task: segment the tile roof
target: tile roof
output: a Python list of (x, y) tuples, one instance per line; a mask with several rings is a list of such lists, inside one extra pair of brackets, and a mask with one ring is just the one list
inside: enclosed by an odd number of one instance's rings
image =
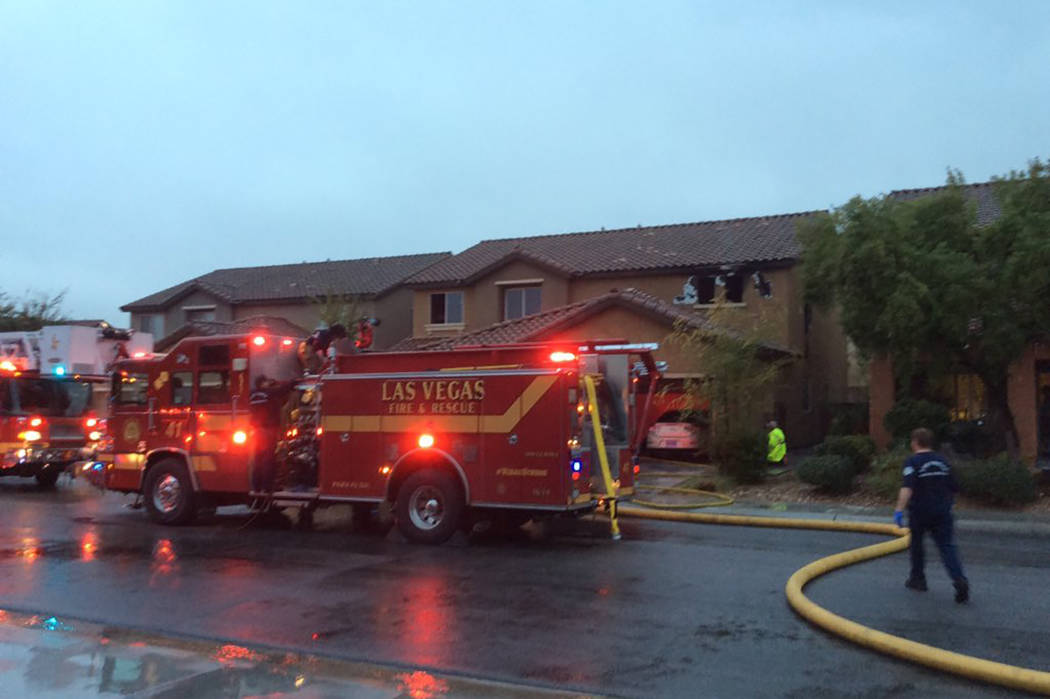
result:
[(797, 260), (801, 249), (796, 238), (796, 224), (799, 220), (822, 212), (811, 211), (799, 213), (750, 218), (538, 236), (487, 240), (432, 265), (408, 278), (405, 283), (412, 285), (458, 284), (469, 282), (515, 258), (531, 261), (568, 276), (593, 275), (634, 271), (651, 271), (725, 265)]
[(153, 310), (160, 309), (194, 290), (201, 290), (231, 304), (252, 303), (305, 299), (330, 293), (370, 296), (379, 296), (399, 285), (406, 278), (450, 256), (449, 252), (267, 266), (220, 269), (157, 292), (122, 306), (122, 311)]
[(217, 321), (194, 321), (187, 323), (155, 342), (154, 349), (159, 352), (167, 351), (181, 339), (192, 336), (208, 336), (236, 334), (255, 331), (295, 338), (305, 338), (310, 332), (281, 317), (259, 315), (227, 322)]
[[(614, 305), (625, 306), (634, 310), (653, 315), (667, 322), (669, 328), (676, 322), (683, 322), (694, 328), (703, 328), (713, 332), (729, 332), (711, 323), (702, 315), (668, 303), (650, 294), (631, 288), (620, 290), (613, 290), (592, 298), (516, 319), (501, 322), (453, 337), (441, 338), (408, 338), (395, 345), (391, 350), (442, 350), (466, 346), (519, 343), (543, 340), (555, 333), (578, 324), (590, 316)], [(765, 349), (778, 354), (792, 354), (791, 350), (774, 343), (765, 343)], [(624, 338), (635, 342), (637, 338)]]
[[(998, 219), (1001, 214), (1001, 208), (996, 191), (996, 181), (961, 185), (964, 195), (976, 204), (977, 210), (977, 223), (981, 226), (987, 225)], [(889, 197), (900, 201), (911, 201), (947, 191), (949, 187), (945, 186), (897, 190), (890, 192)]]

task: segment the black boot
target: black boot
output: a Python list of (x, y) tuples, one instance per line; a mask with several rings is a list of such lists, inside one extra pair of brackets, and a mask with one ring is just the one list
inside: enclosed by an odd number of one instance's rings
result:
[(953, 584), (955, 589), (955, 603), (962, 604), (968, 602), (969, 598), (969, 585), (966, 579), (955, 580)]
[(927, 584), (925, 578), (915, 578), (909, 577), (905, 583), (905, 587), (917, 591), (924, 592), (928, 590)]

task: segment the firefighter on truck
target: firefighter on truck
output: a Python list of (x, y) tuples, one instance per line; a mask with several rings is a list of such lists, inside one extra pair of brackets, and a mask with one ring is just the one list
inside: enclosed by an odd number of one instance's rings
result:
[[(324, 505), (352, 504), (359, 524), (380, 505), (389, 507), (402, 534), (414, 542), (439, 543), (478, 519), (497, 514), (523, 522), (532, 517), (587, 513), (605, 499), (631, 497), (640, 437), (631, 429), (651, 400), (656, 380), (645, 395), (634, 396), (630, 369), (639, 358), (656, 374), (649, 346), (573, 343), (490, 346), (442, 351), (332, 353), (318, 374), (303, 374), (298, 339), (260, 334), (185, 338), (165, 355), (118, 361), (113, 372), (105, 467), (95, 481), (107, 489), (140, 495), (151, 518), (165, 524), (189, 523), (201, 509), (244, 504), (256, 509), (300, 507), (305, 515)], [(253, 424), (252, 414), (260, 415), (258, 386), (286, 386), (290, 390), (272, 392), (280, 407), (266, 407), (265, 413), (282, 417)], [(276, 444), (273, 472), (258, 454), (260, 442)], [(276, 438), (259, 430), (278, 430)]]

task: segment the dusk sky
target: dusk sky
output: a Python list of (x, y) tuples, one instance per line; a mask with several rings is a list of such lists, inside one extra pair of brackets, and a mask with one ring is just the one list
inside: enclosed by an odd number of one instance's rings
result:
[(216, 268), (462, 249), (487, 238), (788, 213), (840, 205), (854, 195), (941, 184), (950, 165), (977, 182), (1050, 154), (1050, 2), (815, 2), (284, 2), (58, 2), (0, 1), (0, 291), (67, 291), (66, 313), (127, 323), (119, 305)]

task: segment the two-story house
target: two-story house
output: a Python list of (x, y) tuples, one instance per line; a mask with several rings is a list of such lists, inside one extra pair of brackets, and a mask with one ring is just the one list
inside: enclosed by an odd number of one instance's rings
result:
[[(762, 316), (769, 330), (768, 341), (795, 356), (777, 392), (774, 409), (797, 445), (819, 440), (829, 419), (830, 406), (847, 401), (847, 342), (837, 321), (804, 305), (799, 268), (800, 247), (796, 237), (796, 224), (817, 212), (763, 217), (482, 241), (409, 277), (404, 284), (414, 290), (412, 338), (400, 344), (400, 348), (433, 346), (460, 335), (470, 342), (491, 337), (520, 341), (546, 339), (571, 333), (574, 339), (616, 337), (635, 342), (663, 342), (676, 322), (688, 317), (702, 320), (717, 299), (742, 319)], [(665, 344), (659, 354), (674, 372), (684, 372), (690, 362)]]
[(374, 342), (377, 348), (389, 347), (413, 332), (412, 312), (413, 292), (401, 285), (405, 279), (448, 257), (450, 252), (437, 253), (215, 270), (126, 304), (120, 309), (131, 314), (131, 328), (154, 334), (160, 346), (165, 346), (165, 338), (186, 333), (185, 326), (195, 324), (203, 328), (213, 325), (241, 326), (257, 318), (260, 325), (269, 326), (278, 318), (290, 331), (300, 327), (303, 336), (319, 325), (325, 301), (349, 299), (357, 314), (378, 318), (381, 324), (375, 329)]

